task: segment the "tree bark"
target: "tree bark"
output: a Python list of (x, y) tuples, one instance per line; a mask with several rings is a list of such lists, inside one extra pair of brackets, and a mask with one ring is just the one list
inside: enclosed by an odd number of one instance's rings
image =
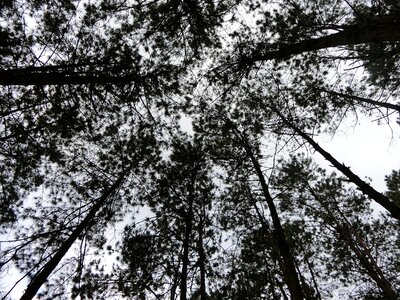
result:
[(200, 272), (200, 287), (199, 291), (200, 293), (200, 300), (206, 300), (207, 296), (206, 291), (206, 285), (205, 280), (206, 282), (205, 265), (205, 255), (203, 242), (204, 222), (204, 208), (201, 208), (202, 212), (200, 214), (199, 226), (198, 231), (199, 238), (198, 243), (198, 254), (199, 256), (198, 261)]
[(36, 294), (40, 288), (46, 281), (49, 276), (59, 263), (68, 251), (72, 245), (89, 225), (95, 216), (97, 212), (101, 209), (106, 202), (110, 195), (117, 190), (126, 176), (129, 171), (129, 169), (123, 172), (118, 178), (103, 194), (92, 207), (87, 215), (60, 247), (55, 254), (41, 269), (34, 277), (21, 297), (20, 300), (31, 300)]
[(366, 98), (353, 95), (350, 95), (333, 91), (324, 89), (320, 90), (329, 94), (353, 100), (359, 102), (370, 104), (381, 107), (398, 111), (400, 114), (400, 105), (398, 105), (390, 103), (378, 101)]
[[(336, 231), (344, 242), (348, 245), (355, 255), (366, 272), (382, 291), (387, 299), (394, 300), (398, 299), (398, 295), (384, 275), (381, 269), (372, 255), (361, 236), (356, 232), (351, 224), (342, 212), (339, 207), (336, 206), (336, 210), (343, 220), (341, 223), (336, 216), (335, 218), (335, 213), (330, 209), (318, 195), (307, 181), (307, 188), (318, 203), (320, 203), (324, 210), (328, 221), (330, 220), (333, 224)], [(356, 239), (353, 241), (353, 237)]]
[(171, 289), (170, 290), (170, 300), (175, 300), (176, 298), (176, 291), (179, 284), (179, 266), (175, 269), (174, 267), (174, 272), (175, 276), (173, 276), (173, 280)]
[(279, 218), (275, 205), (271, 196), (266, 182), (260, 166), (258, 161), (251, 152), (251, 159), (262, 188), (263, 193), (270, 211), (272, 220), (274, 225), (273, 236), (277, 243), (279, 251), (282, 257), (283, 262), (282, 265), (282, 269), (283, 275), (288, 286), (291, 297), (292, 300), (299, 300), (304, 299), (303, 293), (296, 269), (294, 263), (294, 259), (292, 254)]
[(339, 234), (345, 241), (353, 252), (357, 257), (361, 265), (365, 270), (368, 275), (376, 282), (377, 286), (381, 289), (385, 296), (387, 300), (394, 300), (399, 299), (397, 294), (391, 285), (387, 280), (373, 258), (369, 250), (361, 245), (361, 250), (358, 245), (354, 243), (350, 235), (352, 229), (345, 227), (338, 223), (336, 229)]
[(276, 207), (270, 194), (269, 189), (259, 163), (253, 153), (253, 151), (246, 138), (238, 131), (233, 123), (228, 120), (238, 139), (239, 139), (252, 163), (261, 186), (263, 194), (268, 206), (271, 216), (274, 229), (273, 232), (273, 238), (276, 242), (279, 251), (282, 258), (282, 263), (281, 267), (284, 279), (288, 287), (290, 294), (292, 300), (302, 300), (304, 297), (302, 289), (296, 269), (293, 256), (290, 250), (290, 247), (287, 241)]
[(187, 277), (189, 262), (189, 256), (190, 236), (192, 232), (193, 218), (193, 212), (194, 190), (194, 186), (196, 178), (196, 171), (195, 169), (191, 175), (191, 179), (190, 184), (188, 188), (189, 192), (188, 197), (188, 208), (186, 212), (185, 221), (185, 234), (183, 244), (182, 268), (181, 270), (180, 293), (180, 300), (187, 300)]
[(322, 300), (322, 298), (318, 287), (318, 283), (317, 283), (315, 274), (312, 266), (307, 257), (305, 257), (306, 263), (310, 272), (310, 273), (313, 283), (316, 292), (316, 296), (317, 300)]
[[(341, 46), (390, 41), (400, 41), (400, 17), (396, 16), (391, 18), (384, 18), (388, 16), (382, 16), (367, 24), (359, 25), (353, 25), (343, 26), (343, 30), (337, 33), (318, 38), (310, 39), (290, 44), (260, 44), (257, 50), (247, 57), (242, 57), (240, 61), (250, 64), (259, 61), (266, 61), (274, 59), (285, 59), (291, 56), (307, 52)], [(269, 50), (271, 49), (278, 49), (276, 50)]]
[(309, 136), (299, 128), (281, 114), (279, 110), (274, 107), (270, 108), (280, 117), (283, 122), (291, 128), (299, 135), (303, 138), (318, 152), (336, 168), (352, 182), (357, 185), (360, 190), (378, 203), (382, 206), (396, 219), (400, 220), (400, 207), (391, 201), (388, 197), (374, 189), (374, 188), (364, 181), (350, 170), (347, 166), (338, 162), (331, 154), (326, 151), (320, 146)]

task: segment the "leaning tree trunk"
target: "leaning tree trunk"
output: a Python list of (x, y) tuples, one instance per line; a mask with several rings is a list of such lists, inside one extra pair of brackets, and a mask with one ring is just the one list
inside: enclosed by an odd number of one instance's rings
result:
[(286, 59), (294, 55), (312, 51), (336, 47), (369, 43), (373, 43), (389, 41), (400, 41), (400, 16), (381, 16), (366, 24), (342, 26), (343, 30), (339, 32), (318, 38), (314, 38), (289, 44), (267, 44), (263, 43), (259, 45), (255, 51), (249, 55), (239, 58), (238, 64), (252, 64), (258, 61), (265, 61), (275, 59)]
[[(285, 269), (284, 268), (283, 265), (284, 263), (281, 255), (280, 254), (279, 248), (274, 238), (270, 239), (271, 233), (272, 235), (271, 230), (269, 225), (265, 219), (257, 206), (255, 202), (253, 202), (253, 207), (256, 211), (257, 217), (263, 229), (264, 234), (267, 239), (271, 242), (271, 252), (272, 260), (276, 263), (277, 263), (281, 270)], [(272, 276), (270, 281), (273, 285), (278, 287), (282, 295), (283, 299), (287, 299), (286, 293), (282, 287), (282, 283), (279, 282), (278, 279), (273, 276)], [(272, 288), (273, 299), (279, 299), (278, 295), (276, 295), (274, 286)]]
[(80, 65), (74, 64), (69, 64), (53, 65), (38, 67), (25, 67), (10, 69), (0, 70), (0, 86), (25, 86), (64, 85), (101, 85), (112, 84), (125, 85), (134, 83), (137, 84), (143, 84), (147, 82), (156, 81), (159, 76), (168, 74), (165, 70), (161, 69), (143, 74), (138, 73), (138, 71), (128, 69), (124, 66), (121, 66), (119, 72), (115, 71), (112, 73), (106, 71), (106, 66), (100, 63), (84, 64)]
[(344, 98), (355, 101), (357, 102), (370, 104), (377, 107), (381, 107), (383, 108), (395, 110), (399, 112), (400, 114), (400, 105), (374, 100), (366, 98), (353, 95), (351, 95), (330, 90), (326, 89), (319, 89), (319, 90), (328, 94)]
[(294, 258), (292, 254), (279, 218), (277, 210), (272, 197), (269, 192), (269, 189), (257, 158), (254, 156), (252, 148), (245, 137), (238, 131), (233, 123), (229, 120), (227, 120), (232, 127), (236, 136), (240, 141), (252, 163), (261, 186), (263, 194), (268, 206), (271, 215), (273, 227), (273, 238), (277, 245), (282, 261), (281, 267), (284, 280), (288, 287), (290, 294), (292, 300), (300, 300), (304, 299), (302, 288), (299, 279), (298, 274), (295, 267)]
[(378, 203), (391, 213), (392, 217), (400, 220), (400, 207), (391, 201), (388, 197), (374, 189), (374, 188), (364, 181), (354, 173), (346, 166), (335, 159), (331, 154), (326, 151), (317, 143), (314, 140), (288, 119), (284, 117), (282, 113), (275, 107), (270, 107), (281, 119), (284, 123), (295, 131), (299, 135), (303, 138), (318, 152), (336, 168), (352, 182), (357, 185), (360, 190)]
[(108, 188), (92, 207), (87, 215), (60, 247), (55, 254), (32, 279), (20, 300), (29, 300), (33, 298), (52, 272), (54, 270), (73, 244), (88, 226), (95, 216), (98, 211), (103, 207), (110, 195), (118, 189), (122, 182), (125, 178), (129, 170), (127, 170), (122, 173), (114, 183)]
[(258, 160), (256, 160), (253, 154), (249, 154), (256, 172), (265, 198), (271, 215), (272, 221), (274, 228), (273, 232), (273, 236), (276, 241), (281, 256), (283, 261), (282, 264), (282, 272), (286, 283), (289, 289), (290, 294), (292, 300), (300, 300), (304, 299), (303, 292), (301, 286), (295, 266), (293, 257), (278, 215), (275, 205), (271, 196), (265, 179), (260, 166)]
[(399, 296), (385, 277), (380, 268), (371, 254), (369, 249), (361, 245), (361, 250), (359, 247), (352, 239), (350, 235), (352, 229), (341, 225), (342, 224), (337, 224), (336, 229), (339, 234), (357, 257), (361, 265), (365, 270), (366, 272), (377, 285), (381, 290), (385, 296), (385, 299), (392, 300), (397, 300)]
[(125, 75), (117, 76), (104, 73), (105, 72), (96, 74), (83, 72), (71, 72), (63, 70), (59, 71), (47, 70), (37, 70), (33, 71), (28, 68), (24, 69), (18, 69), (0, 70), (0, 85), (7, 86), (27, 86), (32, 85), (36, 86), (51, 85), (76, 85), (95, 84), (99, 85), (112, 84), (128, 84), (136, 82), (144, 82), (145, 77), (135, 73)]
[(320, 203), (324, 210), (328, 220), (331, 220), (336, 231), (344, 242), (346, 243), (356, 256), (361, 265), (372, 280), (374, 280), (385, 296), (389, 300), (394, 300), (398, 299), (398, 295), (390, 283), (386, 278), (381, 269), (378, 265), (369, 248), (359, 234), (355, 231), (353, 227), (339, 208), (340, 207), (336, 207), (336, 210), (343, 220), (342, 223), (335, 217), (335, 213), (328, 207), (311, 186), (307, 182), (307, 187), (311, 194), (318, 203)]

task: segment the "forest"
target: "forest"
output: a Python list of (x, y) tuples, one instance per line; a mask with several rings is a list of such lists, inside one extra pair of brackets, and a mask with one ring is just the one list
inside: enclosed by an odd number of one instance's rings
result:
[(0, 299), (167, 299), (171, 300), (312, 299), (400, 299), (400, 166), (397, 160), (385, 176), (386, 188), (378, 190), (366, 174), (358, 174), (351, 161), (343, 161), (318, 142), (324, 136), (335, 140), (338, 131), (345, 131), (360, 118), (368, 118), (371, 127), (393, 128), (393, 142), (399, 141), (400, 111), (400, 2), (393, 0), (4, 0), (0, 2)]

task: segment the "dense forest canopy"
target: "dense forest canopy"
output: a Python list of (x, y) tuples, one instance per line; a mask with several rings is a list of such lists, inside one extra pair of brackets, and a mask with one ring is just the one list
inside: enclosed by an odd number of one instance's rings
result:
[[(355, 173), (350, 162), (342, 162), (316, 142), (318, 136), (328, 134), (333, 137), (344, 122), (363, 116), (374, 116), (391, 127), (399, 126), (400, 3), (390, 0), (277, 0), (74, 0), (17, 0), (0, 2), (0, 270), (2, 299), (215, 299), (398, 299), (400, 292), (400, 227), (400, 170), (394, 169), (386, 175), (387, 191), (377, 191), (367, 178)], [(323, 157), (332, 168), (327, 170), (317, 164), (315, 156)], [(190, 128), (182, 127), (182, 119), (190, 120)]]

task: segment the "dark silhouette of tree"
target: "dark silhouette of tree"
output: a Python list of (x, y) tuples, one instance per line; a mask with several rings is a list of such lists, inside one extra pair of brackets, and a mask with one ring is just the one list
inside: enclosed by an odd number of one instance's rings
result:
[(280, 113), (279, 110), (273, 108), (273, 110), (283, 121), (287, 125), (303, 138), (319, 153), (327, 160), (337, 169), (341, 172), (352, 182), (358, 186), (361, 191), (373, 199), (382, 206), (390, 212), (392, 216), (399, 220), (400, 220), (400, 207), (394, 203), (387, 197), (383, 194), (377, 191), (367, 183), (361, 179), (355, 174), (350, 170), (350, 168), (339, 162), (330, 154), (321, 147), (309, 136), (291, 122)]
[(388, 190), (386, 193), (387, 197), (393, 202), (399, 205), (400, 201), (400, 172), (395, 170), (392, 173), (386, 176), (385, 179)]
[[(22, 0), (0, 2), (0, 194), (1, 272), (17, 269), (22, 275), (11, 287), (18, 290), (18, 282), (29, 281), (22, 299), (43, 298), (64, 298), (205, 299), (322, 299), (333, 296), (334, 288), (326, 284), (331, 281), (350, 297), (395, 299), (399, 295), (398, 233), (400, 214), (397, 170), (386, 177), (388, 192), (381, 193), (369, 182), (320, 146), (317, 135), (333, 134), (352, 118), (372, 116), (391, 125), (393, 115), (398, 113), (400, 7), (396, 1), (314, 1), (280, 0), (273, 3), (262, 0), (161, 0), (31, 1)], [(288, 154), (311, 149), (324, 158), (346, 178), (330, 175), (305, 159), (287, 161)], [(383, 212), (369, 209), (376, 203), (384, 208)], [(9, 289), (0, 296), (7, 298), (13, 290)], [(356, 287), (353, 292), (345, 289), (345, 285)]]
[(104, 193), (96, 202), (82, 221), (60, 247), (57, 251), (52, 257), (41, 269), (38, 273), (33, 276), (33, 278), (21, 298), (22, 299), (32, 299), (47, 279), (51, 273), (57, 266), (61, 260), (66, 254), (72, 245), (79, 237), (82, 233), (89, 225), (93, 220), (96, 214), (105, 204), (107, 200), (119, 187), (124, 179), (126, 178), (127, 174), (130, 170), (128, 170), (123, 172), (117, 179)]
[[(352, 255), (359, 269), (357, 272), (364, 273), (370, 277), (376, 284), (386, 299), (394, 299), (398, 298), (398, 293), (393, 287), (384, 271), (386, 266), (380, 266), (378, 261), (369, 245), (373, 241), (365, 239), (365, 233), (369, 230), (381, 231), (368, 217), (369, 211), (367, 200), (357, 192), (348, 190), (344, 187), (343, 178), (338, 177), (334, 174), (328, 176), (323, 169), (318, 168), (303, 156), (294, 156), (290, 161), (282, 163), (279, 172), (274, 180), (274, 187), (281, 192), (282, 205), (285, 211), (292, 211), (293, 215), (298, 210), (305, 208), (305, 215), (310, 215), (315, 221), (320, 217), (321, 227), (328, 226), (340, 243), (351, 252), (337, 252), (338, 258), (347, 261), (342, 255)], [(392, 247), (390, 255), (394, 255), (399, 250)], [(342, 200), (347, 198), (352, 198), (351, 202)], [(344, 268), (349, 271), (352, 267), (349, 265)], [(332, 265), (333, 269), (339, 266)], [(323, 237), (321, 231), (321, 242)], [(382, 236), (386, 234), (381, 232)]]
[[(201, 142), (197, 140), (191, 141), (181, 133), (176, 135), (170, 146), (171, 154), (167, 159), (156, 162), (143, 174), (142, 186), (138, 188), (138, 197), (143, 205), (147, 205), (150, 209), (152, 216), (146, 219), (140, 224), (131, 224), (126, 226), (120, 250), (121, 256), (121, 262), (111, 275), (118, 283), (118, 290), (128, 297), (149, 297), (175, 299), (189, 299), (195, 297), (206, 300), (208, 295), (207, 280), (211, 280), (213, 272), (210, 263), (211, 256), (216, 252), (213, 239), (217, 238), (212, 226), (213, 222), (210, 210), (215, 200), (214, 186), (210, 178), (210, 161), (202, 150)], [(95, 290), (89, 290), (87, 295), (97, 294)]]

